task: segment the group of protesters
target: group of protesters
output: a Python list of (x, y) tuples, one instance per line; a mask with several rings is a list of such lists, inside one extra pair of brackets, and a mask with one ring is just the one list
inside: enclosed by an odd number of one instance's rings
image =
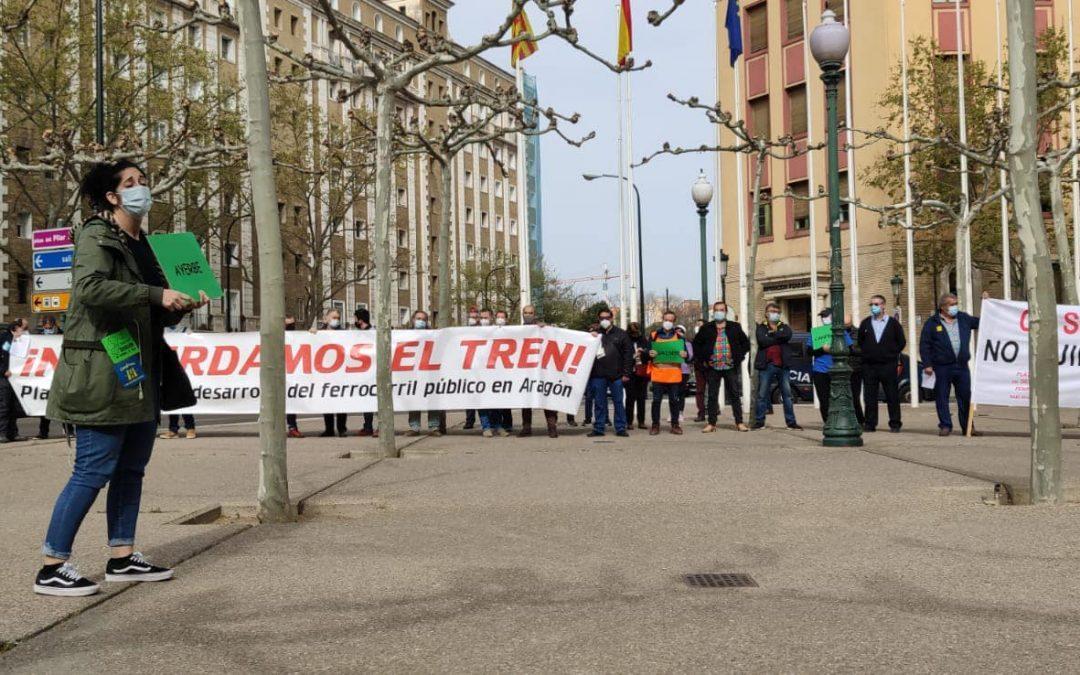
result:
[[(731, 408), (733, 430), (743, 432), (764, 428), (776, 394), (781, 401), (786, 428), (803, 430), (796, 417), (791, 381), (793, 362), (793, 331), (776, 303), (768, 302), (751, 335), (757, 350), (752, 365), (758, 376), (749, 426), (743, 418), (742, 377), (751, 348), (751, 336), (730, 316), (726, 301), (715, 302), (707, 321), (698, 321), (692, 338), (675, 313), (667, 310), (651, 331), (634, 321), (624, 330), (615, 325), (613, 311), (603, 307), (587, 330), (601, 340), (584, 395), (584, 426), (591, 426), (588, 437), (602, 437), (611, 429), (617, 437), (626, 437), (634, 427), (655, 436), (661, 432), (663, 404), (666, 397), (669, 433), (682, 436), (685, 405), (693, 381), (698, 421), (704, 434), (718, 431), (721, 388)], [(902, 353), (906, 346), (905, 332), (897, 317), (888, 313), (884, 296), (872, 296), (867, 315), (857, 326), (847, 316), (841, 333), (848, 352), (851, 397), (857, 422), (865, 433), (877, 432), (879, 400), (884, 398), (890, 432), (901, 432), (900, 382)], [(969, 349), (970, 332), (978, 328), (978, 319), (960, 311), (955, 294), (941, 296), (937, 313), (924, 323), (920, 351), (927, 377), (934, 372), (940, 435), (952, 434), (953, 423), (949, 405), (951, 390), (955, 390), (961, 428), (967, 428), (970, 398)], [(832, 382), (832, 344), (815, 345), (811, 335), (804, 344), (812, 357), (812, 378), (823, 424), (828, 422)], [(479, 427), (484, 438), (514, 435), (514, 412), (509, 409), (465, 410), (465, 431)], [(429, 411), (424, 430), (421, 412), (409, 412), (407, 436), (447, 434), (445, 411)], [(511, 323), (507, 311), (472, 307), (465, 320), (468, 326), (505, 326)], [(345, 413), (324, 414), (324, 437), (347, 436)], [(313, 331), (344, 329), (339, 309), (331, 309)], [(426, 311), (416, 310), (405, 328), (420, 330), (433, 328)], [(521, 313), (521, 325), (544, 325), (533, 304), (524, 306)], [(532, 410), (522, 409), (517, 437), (532, 436)], [(558, 437), (557, 413), (544, 410), (548, 437)], [(354, 329), (372, 328), (367, 308), (355, 311)], [(372, 413), (365, 413), (359, 436), (377, 436)], [(302, 437), (295, 414), (288, 417), (288, 436)], [(820, 325), (831, 326), (834, 319), (830, 308), (819, 312)], [(292, 316), (286, 318), (286, 330), (295, 330), (296, 322)], [(567, 415), (568, 426), (578, 426), (576, 415)]]

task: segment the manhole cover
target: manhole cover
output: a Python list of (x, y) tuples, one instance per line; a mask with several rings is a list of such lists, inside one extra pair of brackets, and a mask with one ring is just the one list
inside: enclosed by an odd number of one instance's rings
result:
[(726, 588), (757, 587), (758, 585), (748, 574), (736, 573), (704, 573), (700, 574), (688, 574), (683, 577), (684, 583), (693, 588)]

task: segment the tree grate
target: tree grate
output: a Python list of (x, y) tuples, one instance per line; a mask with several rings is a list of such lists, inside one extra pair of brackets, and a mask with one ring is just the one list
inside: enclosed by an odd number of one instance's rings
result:
[(683, 581), (692, 588), (730, 588), (759, 587), (750, 575), (739, 573), (702, 573), (700, 574), (688, 574), (683, 576)]

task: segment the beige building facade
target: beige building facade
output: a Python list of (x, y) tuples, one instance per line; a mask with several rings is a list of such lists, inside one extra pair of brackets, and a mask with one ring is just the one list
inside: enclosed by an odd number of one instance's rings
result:
[[(840, 89), (839, 115), (852, 129), (873, 130), (889, 124), (878, 104), (885, 89), (892, 86), (901, 58), (901, 12), (908, 42), (919, 36), (932, 38), (943, 55), (955, 55), (958, 46), (954, 0), (745, 0), (741, 4), (744, 54), (732, 69), (729, 64), (722, 2), (717, 15), (718, 94), (724, 110), (735, 109), (736, 78), (741, 91), (742, 115), (753, 134), (767, 133), (773, 140), (790, 134), (801, 148), (825, 141), (825, 98), (819, 70), (803, 40), (820, 22), (823, 9), (832, 9), (850, 29), (851, 46), (845, 79)], [(796, 331), (818, 323), (813, 312), (829, 305), (829, 249), (826, 200), (804, 202), (778, 197), (762, 207), (755, 277), (749, 287), (759, 316), (766, 300), (777, 300)], [(878, 213), (845, 207), (843, 229), (843, 258), (847, 310), (857, 317), (865, 316), (870, 295), (884, 295), (891, 310), (897, 305), (892, 280), (897, 274), (904, 280), (900, 295), (901, 319), (907, 314), (906, 250), (903, 235), (894, 228), (880, 228)], [(740, 269), (740, 236), (748, 247), (752, 214), (752, 160), (722, 152), (718, 164), (718, 242), (730, 257), (725, 296), (738, 309)], [(960, 3), (964, 58), (977, 58), (995, 69), (1006, 42), (1004, 3), (997, 0), (975, 0)], [(796, 159), (767, 161), (761, 186), (767, 194), (814, 194), (827, 183), (825, 151), (817, 150)], [(894, 201), (866, 183), (866, 170), (885, 153), (884, 145), (844, 150), (845, 132), (841, 133), (841, 192), (867, 204), (886, 205)], [(954, 284), (955, 270), (936, 279), (916, 276), (916, 326), (934, 311), (934, 287), (943, 292)], [(1069, 0), (1034, 0), (1038, 30), (1048, 27), (1068, 28)], [(1001, 275), (973, 270), (975, 298), (985, 289), (998, 296), (1002, 288)], [(744, 162), (744, 180), (741, 193), (737, 184), (737, 161)], [(816, 284), (812, 283), (811, 260), (816, 261)], [(725, 131), (723, 141), (729, 145), (734, 138)], [(746, 220), (740, 224), (739, 200)]]

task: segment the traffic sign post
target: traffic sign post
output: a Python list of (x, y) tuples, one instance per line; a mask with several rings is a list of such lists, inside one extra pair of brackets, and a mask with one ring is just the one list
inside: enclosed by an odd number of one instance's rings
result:
[(70, 291), (33, 293), (31, 306), (34, 313), (55, 312), (60, 312), (67, 311), (70, 301)]
[(50, 251), (37, 251), (33, 253), (33, 272), (71, 269), (73, 262), (73, 249), (62, 249)]
[(53, 228), (55, 229), (38, 230), (33, 232), (32, 247), (33, 251), (64, 248), (69, 248), (73, 246), (70, 228)]
[(72, 271), (74, 251), (70, 228), (55, 228), (33, 231), (32, 236), (33, 259), (32, 264), (34, 273), (31, 300), (31, 308), (34, 313), (63, 312), (69, 308), (72, 284)]
[(48, 272), (41, 273), (34, 275), (33, 284), (33, 292), (56, 291), (64, 291), (72, 289), (72, 273), (69, 269), (64, 271)]

